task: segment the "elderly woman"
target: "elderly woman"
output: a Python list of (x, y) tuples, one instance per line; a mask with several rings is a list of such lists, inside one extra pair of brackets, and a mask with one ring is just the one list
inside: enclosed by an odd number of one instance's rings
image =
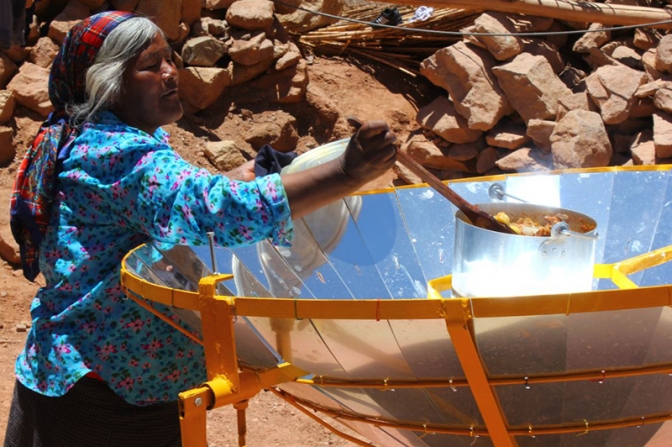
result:
[(72, 28), (52, 66), (49, 91), (55, 110), (42, 127), (19, 171), (12, 200), (12, 229), (20, 244), (25, 276), (33, 279), (41, 269), (46, 281), (32, 304), (32, 327), (16, 363), (17, 380), (4, 446), (180, 446), (177, 394), (206, 380), (202, 348), (125, 297), (119, 282), (120, 261), (127, 252), (147, 240), (183, 244), (207, 244), (207, 232), (214, 232), (217, 244), (230, 246), (253, 243), (269, 237), (277, 244), (290, 245), (293, 220), (346, 195), (389, 169), (395, 160), (394, 136), (384, 122), (367, 122), (355, 133), (342, 157), (309, 170), (280, 177), (276, 174), (254, 179), (249, 167), (235, 175), (252, 179), (248, 183), (193, 167), (177, 155), (168, 144), (168, 135), (159, 127), (179, 119), (183, 112), (178, 97), (178, 78), (164, 34), (148, 19), (121, 12), (104, 12), (87, 19)]

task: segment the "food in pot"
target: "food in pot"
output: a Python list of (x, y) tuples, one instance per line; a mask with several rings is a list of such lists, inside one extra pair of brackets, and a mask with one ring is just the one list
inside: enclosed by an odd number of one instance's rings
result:
[[(512, 219), (509, 215), (504, 212), (500, 211), (493, 217), (499, 222), (506, 225), (519, 235), (544, 237), (550, 236), (553, 225), (560, 222), (568, 222), (569, 216), (563, 213), (543, 214), (540, 219), (536, 219), (528, 215), (522, 215), (518, 218)], [(594, 225), (587, 224), (582, 222), (580, 226), (580, 231), (585, 233), (594, 229)]]

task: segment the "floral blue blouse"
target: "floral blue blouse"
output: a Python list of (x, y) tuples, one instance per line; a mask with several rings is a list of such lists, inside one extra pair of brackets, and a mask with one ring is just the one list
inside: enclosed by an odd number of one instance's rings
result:
[(186, 162), (167, 143), (168, 135), (160, 128), (153, 136), (126, 125), (109, 112), (102, 112), (94, 122), (85, 124), (59, 174), (59, 193), (40, 255), (40, 267), (46, 279), (46, 286), (40, 289), (31, 306), (32, 324), (24, 351), (17, 358), (16, 375), (23, 385), (44, 395), (61, 396), (81, 378), (91, 372), (97, 373), (114, 391), (128, 402), (139, 405), (176, 400), (179, 392), (192, 388), (206, 380), (203, 352), (200, 346), (127, 298), (120, 287), (120, 262), (130, 250), (151, 239), (161, 242), (197, 245), (208, 244), (207, 232), (213, 231), (218, 245), (233, 246), (252, 243), (269, 237), (277, 245), (289, 245), (293, 230), (288, 203), (279, 175), (273, 174), (248, 183), (232, 181), (221, 175), (213, 175)]

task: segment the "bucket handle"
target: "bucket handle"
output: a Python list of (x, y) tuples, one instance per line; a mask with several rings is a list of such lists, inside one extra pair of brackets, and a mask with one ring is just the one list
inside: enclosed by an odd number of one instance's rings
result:
[(598, 237), (597, 231), (593, 235), (588, 234), (580, 233), (569, 230), (569, 225), (565, 222), (558, 222), (552, 226), (551, 231), (551, 239), (556, 238), (569, 236), (592, 240), (596, 240)]
[(598, 234), (589, 235), (576, 232), (569, 230), (569, 225), (565, 222), (557, 222), (551, 229), (551, 233), (550, 237), (539, 245), (538, 250), (543, 256), (558, 257), (564, 257), (566, 254), (564, 242), (567, 237), (576, 237), (591, 240), (595, 240), (598, 238)]
[(493, 202), (494, 200), (503, 201), (505, 196), (513, 199), (523, 203), (529, 203), (525, 200), (520, 198), (506, 193), (503, 185), (499, 183), (494, 183), (489, 187), (488, 194), (490, 198)]

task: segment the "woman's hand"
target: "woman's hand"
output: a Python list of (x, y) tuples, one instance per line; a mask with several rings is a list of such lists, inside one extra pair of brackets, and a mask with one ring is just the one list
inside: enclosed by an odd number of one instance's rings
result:
[(350, 120), (351, 124), (357, 127), (357, 131), (350, 141), (343, 155), (338, 158), (299, 172), (283, 175), (282, 179), (294, 219), (299, 218), (317, 209), (356, 191), (367, 182), (376, 178), (392, 167), (395, 161), (396, 149), (393, 143), (396, 138), (384, 121), (374, 121), (362, 123), (358, 120)]
[(371, 121), (363, 123), (357, 118), (349, 117), (348, 121), (356, 130), (340, 160), (342, 172), (359, 186), (378, 177), (392, 167), (396, 158), (396, 148), (393, 143), (397, 139), (384, 121)]
[(256, 177), (254, 172), (255, 160), (250, 160), (232, 170), (223, 174), (231, 180), (245, 181), (246, 182), (254, 180)]

